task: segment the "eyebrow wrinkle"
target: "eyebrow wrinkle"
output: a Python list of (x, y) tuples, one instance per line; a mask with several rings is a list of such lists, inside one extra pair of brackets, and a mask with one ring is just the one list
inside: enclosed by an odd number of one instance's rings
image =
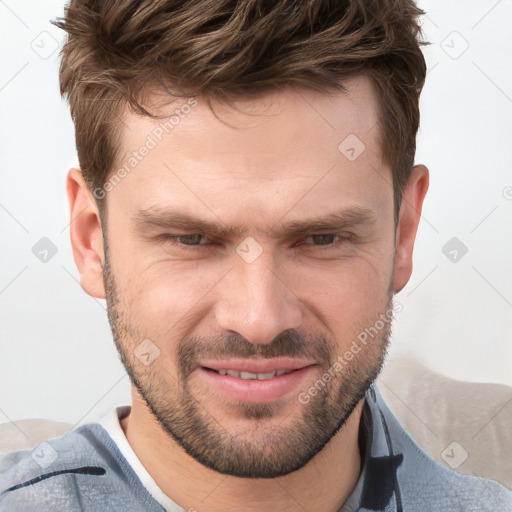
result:
[(307, 219), (290, 221), (286, 223), (279, 222), (277, 227), (266, 226), (251, 228), (246, 225), (241, 225), (229, 227), (224, 224), (198, 218), (174, 209), (163, 209), (159, 207), (138, 210), (132, 217), (137, 229), (143, 231), (151, 226), (172, 230), (185, 231), (189, 233), (228, 237), (245, 237), (250, 231), (254, 234), (263, 234), (272, 238), (280, 238), (284, 236), (295, 236), (313, 233), (317, 231), (336, 230), (348, 228), (358, 225), (375, 223), (377, 217), (374, 211), (368, 208), (358, 206), (349, 208), (323, 216)]

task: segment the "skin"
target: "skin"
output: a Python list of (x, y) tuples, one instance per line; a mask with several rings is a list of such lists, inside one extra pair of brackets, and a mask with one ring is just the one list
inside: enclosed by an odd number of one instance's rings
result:
[[(252, 100), (238, 100), (236, 109), (214, 102), (216, 117), (203, 99), (139, 162), (133, 171), (105, 195), (109, 219), (103, 227), (96, 203), (78, 168), (69, 170), (67, 187), (71, 210), (71, 240), (82, 288), (93, 297), (106, 298), (114, 337), (132, 382), (132, 411), (121, 423), (130, 445), (159, 487), (184, 509), (216, 511), (229, 510), (337, 511), (352, 491), (362, 470), (358, 438), (364, 391), (380, 370), (390, 333), (389, 324), (340, 370), (322, 391), (303, 404), (297, 394), (308, 390), (359, 335), (392, 306), (392, 296), (403, 288), (411, 276), (413, 247), (428, 182), (428, 170), (423, 164), (414, 167), (404, 193), (397, 227), (393, 220), (392, 172), (381, 156), (375, 91), (367, 77), (356, 77), (345, 82), (348, 92), (321, 93), (303, 89), (283, 89)], [(234, 356), (257, 358), (295, 354), (317, 363), (297, 389), (270, 403), (231, 400), (211, 388), (195, 365), (201, 357)], [(222, 237), (186, 237), (174, 245), (162, 235), (192, 235), (196, 232), (137, 224), (133, 219), (135, 211), (154, 208), (179, 210), (226, 227), (242, 227), (245, 231)], [(271, 231), (291, 223), (353, 207), (365, 208), (372, 214), (366, 222), (341, 229), (271, 236)], [(120, 167), (161, 122), (125, 112)], [(358, 158), (351, 162), (337, 147), (350, 134), (356, 134), (366, 147)], [(144, 365), (134, 354), (143, 339), (149, 339), (159, 354), (150, 365)], [(253, 262), (245, 261), (236, 250), (250, 235), (263, 251)], [(346, 239), (310, 236), (341, 232)], [(171, 114), (184, 100), (161, 109)], [(214, 440), (221, 446), (207, 457)], [(107, 262), (103, 241), (108, 240)], [(196, 438), (189, 432), (199, 428)]]

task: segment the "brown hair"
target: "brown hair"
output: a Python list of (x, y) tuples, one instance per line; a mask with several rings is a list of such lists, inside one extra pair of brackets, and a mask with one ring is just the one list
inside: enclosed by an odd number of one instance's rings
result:
[[(52, 22), (69, 34), (61, 52), (60, 81), (61, 95), (67, 96), (75, 126), (77, 151), (83, 176), (91, 190), (102, 187), (113, 170), (121, 144), (120, 116), (127, 104), (136, 113), (154, 117), (144, 106), (142, 99), (149, 87), (159, 84), (176, 97), (205, 96), (209, 98), (230, 98), (255, 95), (286, 85), (298, 85), (320, 91), (343, 90), (343, 79), (362, 74), (369, 76), (375, 85), (379, 102), (380, 138), (383, 160), (392, 167), (396, 222), (401, 203), (402, 193), (413, 164), (419, 120), (419, 97), (426, 75), (426, 65), (420, 46), (421, 31), (417, 18), (423, 13), (412, 0), (71, 0), (65, 9), (65, 16)], [(102, 211), (104, 202), (96, 197)]]

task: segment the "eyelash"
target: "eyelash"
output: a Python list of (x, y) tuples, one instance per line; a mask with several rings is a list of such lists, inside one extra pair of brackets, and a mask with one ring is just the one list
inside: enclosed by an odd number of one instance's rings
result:
[[(311, 244), (307, 244), (324, 250), (336, 248), (352, 239), (352, 235), (348, 233), (314, 233), (316, 234), (311, 234), (304, 238), (308, 238), (314, 236), (334, 236), (339, 238), (339, 240), (330, 244), (319, 245)], [(202, 245), (210, 245), (206, 243), (193, 245), (191, 244), (183, 244), (177, 241), (183, 237), (198, 235), (200, 234), (165, 235), (161, 236), (163, 243), (168, 243), (172, 245), (177, 246), (181, 249), (194, 251), (199, 249)], [(199, 236), (206, 238), (203, 234)]]

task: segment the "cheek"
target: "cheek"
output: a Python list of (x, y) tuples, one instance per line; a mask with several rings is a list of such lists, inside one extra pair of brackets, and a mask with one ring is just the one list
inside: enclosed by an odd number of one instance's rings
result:
[[(125, 308), (132, 320), (144, 329), (149, 337), (153, 336), (157, 339), (179, 339), (197, 328), (201, 319), (206, 318), (215, 301), (222, 300), (230, 291), (221, 281), (233, 265), (233, 261), (200, 259), (186, 261), (172, 260), (159, 249), (140, 249), (135, 242), (130, 248), (127, 241), (119, 237), (115, 241), (117, 245), (116, 259), (113, 263)], [(381, 239), (358, 247), (350, 257), (337, 260), (305, 258), (298, 260), (281, 260), (278, 266), (281, 277), (293, 293), (310, 311), (307, 323), (318, 324), (319, 319), (343, 339), (371, 325), (388, 304), (389, 297), (388, 292), (392, 261), (392, 244)]]
[(380, 315), (388, 308), (390, 297), (389, 289), (391, 277), (392, 255), (388, 254), (377, 257), (373, 255), (368, 257), (361, 256), (345, 262), (336, 262), (316, 272), (304, 272), (302, 278), (297, 278), (296, 282), (300, 283), (300, 288), (296, 289), (297, 296), (302, 298), (307, 307), (338, 335), (340, 340), (350, 343), (350, 339), (369, 326), (373, 325)]
[(136, 315), (140, 323), (144, 323), (152, 332), (169, 335), (172, 329), (172, 337), (178, 336), (192, 325), (197, 324), (198, 317), (203, 314), (211, 301), (212, 293), (216, 285), (225, 273), (218, 265), (207, 265), (196, 262), (182, 262), (162, 261), (145, 265), (140, 265), (139, 269), (131, 272), (132, 278), (127, 280), (128, 286), (127, 294), (130, 298), (129, 307), (132, 315)]

